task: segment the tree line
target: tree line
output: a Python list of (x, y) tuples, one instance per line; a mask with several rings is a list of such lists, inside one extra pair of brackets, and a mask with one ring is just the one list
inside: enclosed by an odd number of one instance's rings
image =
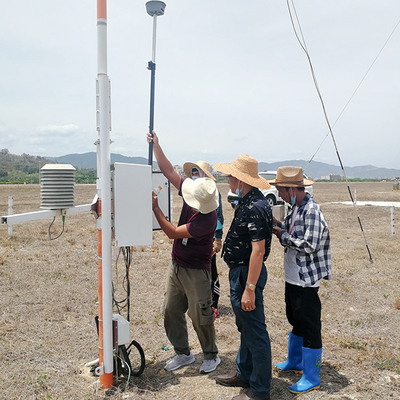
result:
[[(47, 164), (56, 164), (58, 163), (40, 156), (32, 156), (28, 154), (16, 155), (10, 153), (8, 149), (2, 149), (0, 152), (0, 184), (40, 184), (40, 169)], [(78, 184), (92, 184), (96, 183), (96, 169), (76, 169), (75, 174), (75, 182)]]
[[(0, 152), (0, 184), (40, 184), (40, 169), (47, 164), (57, 164), (57, 162), (40, 156), (32, 156), (28, 154), (16, 155), (10, 153), (8, 149), (2, 149)], [(77, 168), (75, 172), (75, 182), (78, 184), (95, 184), (97, 176), (96, 169), (92, 168)], [(351, 178), (347, 181), (357, 182), (372, 181), (379, 181), (382, 179), (371, 179)], [(226, 182), (226, 178), (217, 177), (217, 182)], [(322, 179), (317, 181), (325, 182)]]

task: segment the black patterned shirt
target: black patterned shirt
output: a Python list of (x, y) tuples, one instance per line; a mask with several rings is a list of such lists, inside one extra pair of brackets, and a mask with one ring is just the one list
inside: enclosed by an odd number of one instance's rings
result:
[(235, 209), (235, 214), (224, 243), (222, 257), (229, 267), (249, 265), (250, 258), (252, 250), (252, 242), (265, 240), (265, 247), (264, 262), (270, 253), (273, 220), (271, 207), (266, 199), (259, 189), (254, 188), (241, 199)]

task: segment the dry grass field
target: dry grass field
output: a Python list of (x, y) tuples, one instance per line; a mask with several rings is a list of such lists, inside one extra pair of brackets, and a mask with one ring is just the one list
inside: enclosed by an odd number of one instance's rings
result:
[[(169, 374), (162, 369), (165, 363), (174, 353), (165, 336), (161, 312), (166, 270), (170, 256), (171, 243), (162, 232), (155, 232), (153, 246), (134, 248), (130, 272), (131, 290), (131, 336), (141, 344), (146, 354), (147, 364), (143, 374), (127, 383), (123, 380), (115, 380), (115, 387), (106, 392), (98, 388), (97, 379), (88, 373), (85, 363), (98, 357), (97, 333), (94, 319), (97, 314), (97, 231), (95, 217), (88, 212), (66, 217), (65, 232), (56, 240), (49, 240), (48, 231), (51, 219), (14, 225), (13, 235), (9, 237), (6, 225), (0, 228), (0, 371), (3, 382), (0, 389), (0, 399), (160, 399), (164, 400), (177, 399), (192, 400), (231, 399), (240, 389), (217, 386), (214, 380), (216, 374), (229, 372), (233, 369), (239, 338), (229, 300), (228, 271), (222, 260), (218, 258), (222, 294), (220, 300), (220, 317), (215, 322), (218, 345), (222, 362), (217, 371), (208, 375), (199, 375), (198, 369), (202, 361), (201, 349), (189, 321), (191, 347), (196, 359), (196, 363)], [(315, 183), (314, 196), (321, 206), (331, 231), (333, 271), (332, 280), (321, 285), (320, 294), (323, 307), (323, 363), (321, 373), (322, 389), (295, 397), (287, 389), (298, 377), (291, 373), (279, 373), (274, 369), (271, 399), (344, 399), (351, 400), (400, 399), (400, 232), (391, 237), (390, 207), (359, 206), (356, 213), (352, 206), (334, 203), (350, 199), (345, 183)], [(285, 360), (289, 326), (286, 320), (284, 306), (283, 250), (275, 237), (267, 266), (269, 276), (265, 291), (265, 312), (272, 345), (273, 363)], [(14, 214), (39, 210), (40, 190), (38, 185), (0, 186), (0, 215), (7, 215), (7, 196), (12, 195), (14, 199)], [(351, 184), (352, 191), (357, 188), (357, 200), (400, 201), (400, 191), (392, 191), (392, 182)], [(96, 192), (93, 185), (77, 185), (75, 192), (75, 205), (90, 203)], [(218, 184), (224, 201), (225, 234), (234, 215), (226, 200), (227, 184)], [(124, 266), (120, 262), (113, 265), (114, 285), (117, 289), (123, 286)], [(373, 259), (371, 264), (357, 218), (358, 213)], [(174, 220), (175, 224), (182, 204), (174, 191)], [(57, 218), (52, 228), (53, 237), (61, 231), (61, 219)], [(395, 208), (395, 218), (399, 216), (400, 210)]]

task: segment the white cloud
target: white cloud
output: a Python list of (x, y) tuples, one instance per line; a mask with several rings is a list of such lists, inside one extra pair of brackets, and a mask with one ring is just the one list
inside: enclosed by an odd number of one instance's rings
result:
[(66, 125), (49, 125), (36, 128), (35, 132), (40, 136), (47, 136), (56, 134), (57, 135), (63, 136), (67, 136), (75, 133), (78, 132), (79, 128), (77, 125), (72, 124), (68, 124)]
[[(307, 160), (313, 155), (328, 131), (306, 58), (293, 33), (285, 2), (280, 0), (256, 0), (251, 3), (207, 0), (194, 4), (185, 0), (167, 2), (165, 16), (158, 18), (155, 125), (167, 155), (174, 164), (204, 158), (211, 163), (232, 160), (244, 151), (265, 162), (300, 157)], [(94, 151), (97, 137), (95, 116), (96, 40), (96, 2), (41, 0), (39, 8), (28, 0), (5, 3), (0, 14), (0, 24), (4, 33), (0, 38), (2, 73), (0, 77), (0, 120), (6, 128), (0, 128), (0, 146), (18, 154), (55, 155)], [(330, 120), (334, 122), (396, 25), (400, 14), (399, 0), (328, 1), (302, 0), (295, 4)], [(132, 156), (147, 156), (146, 130), (148, 125), (150, 74), (146, 67), (151, 57), (152, 21), (145, 11), (144, 3), (120, 0), (108, 3), (108, 73), (111, 80), (112, 151)], [(342, 160), (346, 165), (367, 164), (397, 168), (400, 139), (396, 110), (400, 109), (399, 48), (400, 29), (397, 29), (334, 128)], [(316, 160), (338, 164), (330, 137), (317, 153)], [(20, 8), (29, 10), (21, 15)], [(363, 143), (358, 148), (351, 143)]]

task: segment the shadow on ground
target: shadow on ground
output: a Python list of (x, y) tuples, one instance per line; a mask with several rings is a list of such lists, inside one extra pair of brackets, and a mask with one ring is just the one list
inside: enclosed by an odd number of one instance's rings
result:
[[(200, 366), (203, 360), (201, 353), (194, 354), (196, 359), (195, 363), (173, 372), (168, 372), (164, 371), (165, 360), (153, 363), (147, 366), (143, 374), (139, 377), (132, 377), (129, 385), (125, 391), (135, 390), (139, 392), (161, 393), (172, 386), (180, 385), (182, 378), (198, 377)], [(272, 400), (276, 399), (287, 400), (293, 399), (297, 396), (289, 392), (288, 387), (300, 379), (301, 375), (290, 372), (282, 372), (273, 367), (273, 372), (271, 396)], [(329, 365), (323, 365), (321, 369), (321, 391), (328, 393), (335, 393), (340, 391), (349, 384), (348, 379), (333, 367)], [(222, 362), (218, 369), (206, 376), (210, 381), (210, 390), (218, 391), (219, 386), (215, 382), (215, 376), (228, 373), (235, 369), (235, 361), (236, 353), (226, 353), (228, 354), (220, 355)], [(119, 388), (127, 383), (122, 378), (120, 383)]]
[[(349, 383), (347, 378), (342, 374), (339, 373), (336, 368), (329, 365), (324, 365), (323, 363), (320, 374), (321, 380), (321, 386), (320, 390), (329, 393), (335, 393), (340, 391), (344, 388), (348, 386)], [(274, 371), (274, 375), (278, 377), (273, 380), (273, 388), (271, 392), (271, 399), (280, 398), (279, 396), (288, 391), (288, 387), (298, 381), (302, 376), (293, 372), (285, 372), (278, 370), (275, 367)], [(294, 393), (292, 396), (295, 397)]]

